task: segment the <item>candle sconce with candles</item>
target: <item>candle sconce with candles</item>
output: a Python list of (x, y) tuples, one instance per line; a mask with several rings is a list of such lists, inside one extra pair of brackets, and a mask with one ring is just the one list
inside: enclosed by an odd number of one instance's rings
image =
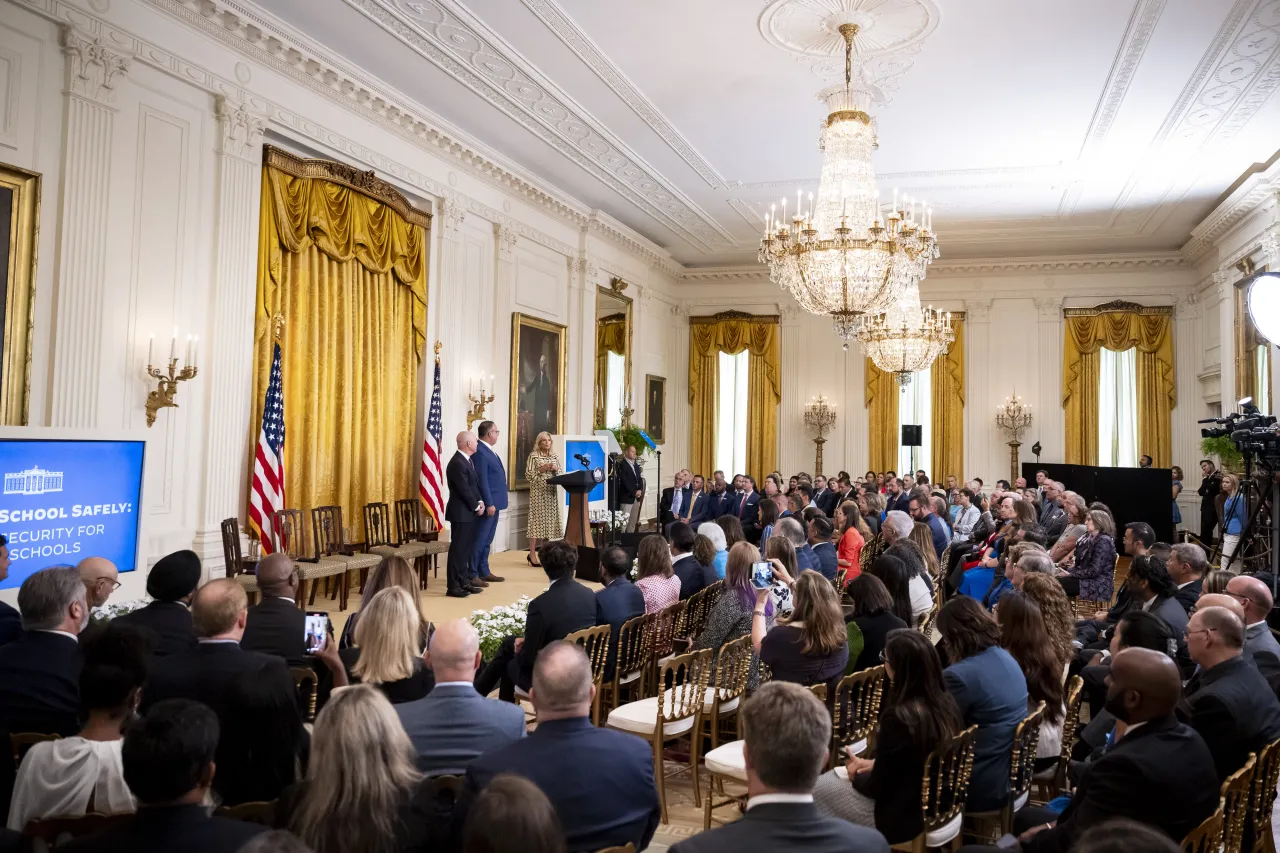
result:
[(1011, 438), (1007, 443), (1010, 449), (1010, 484), (1016, 481), (1019, 462), (1020, 437), (1033, 421), (1032, 406), (1017, 395), (1015, 390), (1014, 394), (1006, 398), (1004, 403), (996, 407), (996, 424)]
[(826, 442), (825, 436), (829, 429), (835, 424), (837, 416), (835, 403), (827, 400), (824, 395), (819, 394), (811, 399), (804, 411), (804, 423), (816, 430), (818, 434), (814, 440), (816, 448), (815, 469), (815, 477), (823, 472), (823, 446)]
[(179, 359), (176, 352), (178, 331), (175, 327), (166, 370), (153, 365), (153, 354), (154, 334), (148, 340), (147, 376), (157, 380), (156, 388), (148, 393), (145, 406), (148, 427), (154, 426), (158, 410), (168, 407), (178, 407), (176, 395), (180, 382), (192, 379), (197, 375), (198, 338), (188, 335), (186, 341), (185, 365), (179, 369)]
[(490, 391), (487, 395), (483, 386), (485, 381), (482, 374), (480, 378), (480, 387), (477, 395), (472, 393), (469, 386), (468, 398), (472, 405), (467, 415), (467, 427), (470, 431), (474, 422), (485, 419), (486, 407), (496, 399), (492, 392), (494, 381), (494, 375), (490, 374), (488, 379), (490, 386)]

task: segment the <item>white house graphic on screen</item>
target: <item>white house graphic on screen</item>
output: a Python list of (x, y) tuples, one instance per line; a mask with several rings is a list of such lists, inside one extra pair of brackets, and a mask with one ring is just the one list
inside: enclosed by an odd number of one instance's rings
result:
[(4, 494), (39, 495), (56, 492), (61, 492), (63, 488), (63, 473), (47, 471), (38, 467), (34, 467), (24, 471), (15, 473), (5, 473), (4, 478)]

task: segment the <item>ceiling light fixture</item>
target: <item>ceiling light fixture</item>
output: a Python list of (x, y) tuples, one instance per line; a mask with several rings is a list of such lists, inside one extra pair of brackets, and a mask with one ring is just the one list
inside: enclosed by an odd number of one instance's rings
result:
[(946, 352), (954, 337), (950, 314), (921, 307), (918, 289), (913, 283), (896, 304), (883, 314), (860, 316), (854, 322), (854, 333), (867, 355), (880, 370), (897, 374), (900, 385), (909, 385), (913, 373), (929, 368), (938, 356)]
[(769, 266), (771, 280), (786, 289), (807, 312), (833, 317), (836, 332), (846, 343), (854, 337), (861, 315), (883, 313), (897, 305), (908, 289), (915, 289), (938, 253), (930, 208), (895, 192), (892, 208), (881, 225), (879, 196), (870, 154), (876, 146), (875, 123), (867, 111), (873, 96), (862, 82), (853, 86), (853, 48), (859, 25), (845, 22), (837, 28), (845, 41), (845, 82), (820, 93), (829, 110), (819, 141), (823, 161), (818, 199), (797, 193), (795, 213), (788, 219), (786, 198), (782, 201), (781, 214), (771, 207), (759, 252), (759, 261)]

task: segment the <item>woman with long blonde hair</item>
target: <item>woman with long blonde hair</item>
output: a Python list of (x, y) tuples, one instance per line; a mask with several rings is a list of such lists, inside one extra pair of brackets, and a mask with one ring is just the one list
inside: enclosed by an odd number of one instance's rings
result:
[(414, 818), (414, 800), (427, 796), (422, 774), (415, 768), (416, 752), (389, 701), (372, 686), (354, 686), (335, 693), (317, 717), (313, 731), (306, 779), (283, 795), (278, 808), (286, 826), (316, 853), (388, 853), (425, 846), (429, 840), (427, 822)]
[(537, 548), (544, 542), (561, 538), (563, 534), (556, 487), (547, 480), (563, 472), (563, 465), (553, 449), (551, 435), (544, 431), (536, 436), (533, 449), (526, 462), (525, 476), (529, 484), (529, 511), (527, 527), (529, 542), (529, 551), (527, 559), (530, 565), (541, 566), (536, 560)]
[(419, 596), (419, 581), (415, 572), (406, 560), (397, 556), (386, 556), (371, 572), (361, 590), (361, 609), (350, 616), (344, 626), (339, 644), (340, 650), (354, 645), (355, 631), (358, 620), (366, 605), (382, 590), (391, 587), (398, 587), (409, 593), (418, 610), (419, 618), (420, 652), (426, 648), (431, 629)]
[(375, 686), (394, 704), (424, 698), (434, 685), (434, 675), (423, 663), (419, 641), (419, 611), (408, 592), (398, 587), (389, 587), (374, 595), (365, 609), (367, 616), (361, 620), (355, 631), (355, 647), (346, 653), (356, 653), (349, 665), (351, 679)]

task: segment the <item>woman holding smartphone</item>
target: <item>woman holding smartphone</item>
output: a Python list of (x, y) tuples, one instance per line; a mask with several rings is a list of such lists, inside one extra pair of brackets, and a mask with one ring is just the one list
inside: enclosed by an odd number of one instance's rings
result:
[[(762, 612), (767, 631), (773, 624), (775, 609), (772, 599), (758, 605), (756, 592), (752, 582), (752, 566), (761, 560), (759, 550), (748, 542), (738, 542), (729, 550), (726, 566), (723, 591), (712, 608), (705, 627), (692, 644), (693, 650), (712, 649), (718, 652), (725, 644), (751, 632), (754, 619), (753, 610)], [(759, 683), (758, 657), (754, 653), (747, 690), (754, 690)]]
[[(797, 683), (806, 686), (827, 682), (829, 693), (834, 688), (832, 681), (840, 678), (848, 661), (848, 641), (841, 607), (834, 587), (818, 572), (806, 570), (794, 581), (778, 559), (753, 566), (753, 585), (756, 590), (756, 604), (753, 614), (751, 635), (753, 648), (770, 668), (773, 680)], [(794, 608), (791, 618), (769, 631), (766, 625), (765, 607), (772, 594), (772, 581), (776, 579), (794, 589)]]

